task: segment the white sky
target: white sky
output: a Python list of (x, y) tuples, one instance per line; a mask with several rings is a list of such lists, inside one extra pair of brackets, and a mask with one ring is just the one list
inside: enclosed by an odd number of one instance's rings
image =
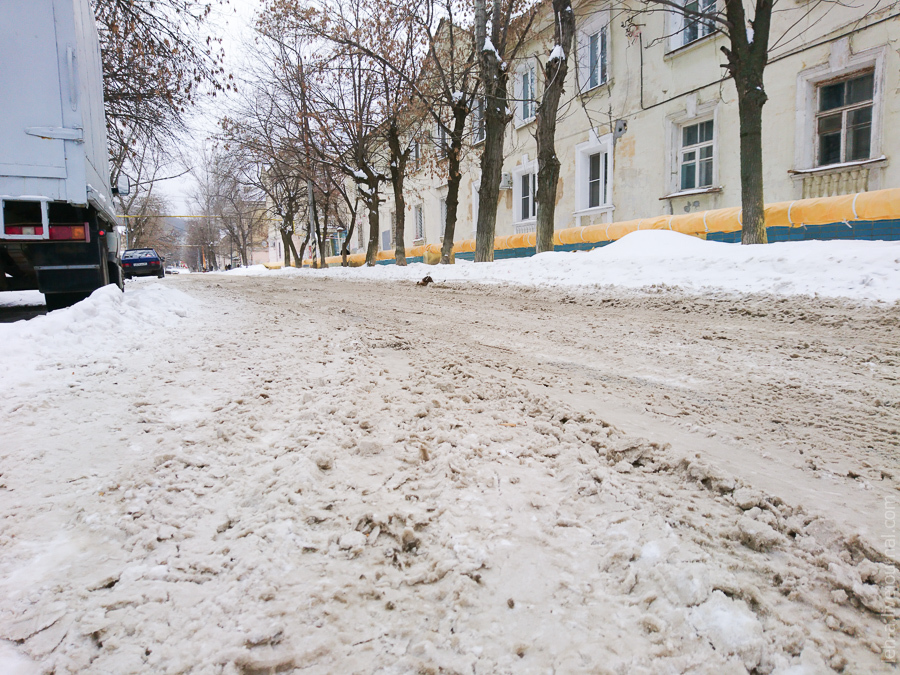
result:
[[(214, 7), (214, 15), (210, 25), (212, 35), (221, 36), (223, 40), (222, 46), (225, 51), (225, 73), (233, 73), (237, 79), (246, 59), (247, 47), (253, 40), (252, 22), (255, 15), (264, 4), (265, 0), (229, 0), (227, 5)], [(220, 93), (216, 97), (199, 100), (196, 110), (188, 119), (189, 131), (185, 137), (182, 151), (188, 159), (196, 158), (203, 143), (218, 130), (218, 121), (225, 109), (227, 97)], [(188, 196), (196, 185), (194, 178), (189, 174), (182, 177), (161, 183), (158, 188), (166, 197), (170, 203), (173, 215), (192, 214)]]

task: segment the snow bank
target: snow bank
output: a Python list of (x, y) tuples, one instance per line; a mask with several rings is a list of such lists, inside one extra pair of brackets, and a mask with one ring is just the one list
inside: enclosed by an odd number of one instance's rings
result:
[(157, 339), (163, 336), (167, 328), (175, 326), (198, 302), (182, 292), (159, 284), (146, 284), (123, 293), (113, 284), (97, 290), (88, 298), (72, 306), (30, 319), (0, 326), (0, 336), (5, 347), (0, 353), (0, 372), (4, 373), (5, 391), (29, 384), (45, 388), (48, 375), (45, 371), (65, 369), (88, 358), (92, 359), (109, 352), (120, 352), (123, 345), (132, 344), (134, 349), (139, 349), (144, 341)]
[(427, 274), (437, 281), (505, 282), (533, 286), (555, 286), (568, 287), (608, 285), (637, 289), (653, 286), (678, 286), (691, 293), (715, 291), (788, 295), (814, 295), (889, 302), (900, 300), (900, 241), (821, 241), (785, 242), (756, 246), (744, 246), (708, 241), (669, 231), (640, 231), (632, 233), (609, 245), (586, 252), (555, 252), (482, 264), (458, 260), (455, 266), (397, 265), (379, 265), (372, 268), (331, 268), (327, 270), (267, 270), (261, 265), (234, 271), (230, 274), (328, 275), (337, 278), (376, 280), (420, 279)]
[(39, 306), (45, 304), (43, 295), (38, 291), (11, 291), (0, 293), (0, 307), (23, 306)]

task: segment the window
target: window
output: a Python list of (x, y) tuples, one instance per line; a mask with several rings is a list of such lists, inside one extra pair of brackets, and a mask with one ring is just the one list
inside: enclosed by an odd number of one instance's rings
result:
[(390, 246), (392, 247), (396, 245), (397, 220), (395, 211), (390, 211), (389, 218), (391, 227), (390, 234)]
[(688, 190), (713, 186), (714, 164), (714, 124), (713, 119), (681, 127), (681, 141), (679, 153), (680, 179), (679, 190)]
[(473, 175), (471, 184), (472, 214), (472, 218), (471, 229), (473, 238), (477, 233), (477, 226), (479, 207), (480, 175)]
[(484, 98), (477, 98), (475, 104), (473, 112), (473, 137), (475, 144), (485, 140), (485, 102)]
[(611, 159), (612, 133), (599, 138), (592, 131), (589, 140), (576, 146), (575, 151), (576, 214), (592, 216), (600, 215), (601, 211), (611, 211)]
[(536, 110), (536, 71), (533, 62), (529, 59), (527, 63), (521, 66), (517, 71), (515, 83), (517, 106), (517, 111), (518, 123), (521, 124), (531, 121), (535, 116)]
[(609, 30), (610, 14), (609, 10), (590, 13), (584, 23), (579, 26), (577, 35), (578, 79), (578, 84), (580, 91), (585, 92), (608, 82), (609, 62)]
[(536, 218), (536, 192), (537, 184), (536, 173), (526, 173), (519, 176), (520, 186), (520, 207), (518, 220), (523, 221)]
[(421, 160), (421, 147), (419, 141), (415, 140), (417, 141), (413, 141), (412, 148), (412, 154), (413, 160), (417, 163)]
[(588, 193), (588, 208), (595, 208), (600, 206), (605, 200), (606, 186), (605, 173), (606, 154), (598, 152), (589, 156)]
[(425, 236), (423, 206), (421, 204), (414, 206), (415, 236), (416, 240), (424, 240)]
[(715, 25), (713, 21), (700, 18), (696, 14), (711, 15), (716, 12), (716, 0), (683, 0), (684, 12), (677, 11), (673, 13), (673, 31), (674, 35), (672, 49), (687, 45), (713, 33)]
[(816, 124), (817, 165), (822, 166), (869, 159), (871, 154), (874, 84), (874, 72), (870, 71), (842, 81), (819, 85)]
[(588, 45), (588, 58), (589, 64), (588, 87), (593, 88), (606, 81), (606, 69), (607, 35), (606, 26), (602, 30), (589, 36)]
[(437, 153), (438, 157), (445, 157), (448, 149), (448, 135), (446, 127), (442, 124), (437, 124), (435, 131), (435, 142), (437, 149)]

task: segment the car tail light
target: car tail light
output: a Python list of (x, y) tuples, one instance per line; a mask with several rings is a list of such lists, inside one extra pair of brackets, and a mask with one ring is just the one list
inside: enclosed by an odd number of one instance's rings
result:
[(124, 267), (131, 267), (132, 265), (132, 263), (128, 262), (123, 262), (122, 265)]

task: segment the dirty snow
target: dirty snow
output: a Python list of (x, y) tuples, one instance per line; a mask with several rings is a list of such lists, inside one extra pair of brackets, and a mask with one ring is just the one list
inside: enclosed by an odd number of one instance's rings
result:
[[(676, 286), (693, 293), (717, 291), (787, 295), (815, 295), (892, 302), (900, 299), (900, 241), (815, 241), (775, 243), (762, 246), (745, 246), (708, 241), (669, 231), (637, 231), (611, 244), (588, 252), (545, 252), (528, 259), (507, 259), (484, 265), (458, 260), (454, 266), (384, 265), (363, 269), (330, 269), (325, 273), (336, 278), (378, 280), (419, 279), (426, 274), (443, 281), (505, 282), (544, 287), (614, 286), (629, 288), (641, 288), (655, 285)], [(232, 270), (230, 274), (297, 275), (322, 273), (309, 270), (268, 270), (262, 266)]]
[[(812, 298), (784, 299), (789, 292), (873, 300), (895, 300), (898, 246), (847, 242), (832, 247), (718, 247), (667, 238), (663, 245), (680, 260), (654, 272), (664, 252), (638, 244), (643, 234), (591, 253), (546, 255), (488, 265), (267, 272), (248, 270), (129, 283), (126, 294), (103, 288), (81, 304), (1, 328), (0, 551), (0, 673), (110, 673), (425, 672), (524, 673), (895, 673), (886, 632), (896, 624), (897, 562), (878, 530), (886, 515), (872, 506), (900, 480), (890, 438), (896, 438), (896, 305), (865, 308)], [(799, 406), (801, 397), (830, 396), (832, 407), (858, 396), (859, 381), (880, 397), (865, 410), (873, 422), (816, 430), (817, 413)], [(780, 377), (797, 403), (779, 424), (793, 424), (793, 445), (753, 416), (769, 414), (761, 397), (783, 406), (782, 394), (761, 384)], [(749, 387), (742, 409), (752, 439), (724, 438), (734, 416), (719, 398), (717, 381)], [(756, 294), (712, 301), (674, 287), (754, 290)], [(855, 456), (854, 480), (822, 471)], [(625, 430), (643, 425), (672, 440), (660, 443)], [(671, 337), (642, 352), (642, 340), (665, 329)], [(608, 286), (616, 278), (625, 289), (658, 284), (639, 297)], [(438, 282), (425, 289), (401, 280), (422, 277), (425, 270)], [(778, 474), (797, 478), (795, 488), (775, 489)], [(581, 275), (579, 295), (569, 295), (567, 274)], [(854, 269), (820, 272), (830, 258)], [(860, 355), (840, 334), (863, 337)], [(700, 281), (688, 284), (681, 269), (692, 265)], [(793, 343), (771, 344), (763, 328)], [(865, 266), (874, 282), (858, 283)], [(773, 454), (784, 466), (765, 469)], [(780, 285), (766, 278), (777, 267)]]

